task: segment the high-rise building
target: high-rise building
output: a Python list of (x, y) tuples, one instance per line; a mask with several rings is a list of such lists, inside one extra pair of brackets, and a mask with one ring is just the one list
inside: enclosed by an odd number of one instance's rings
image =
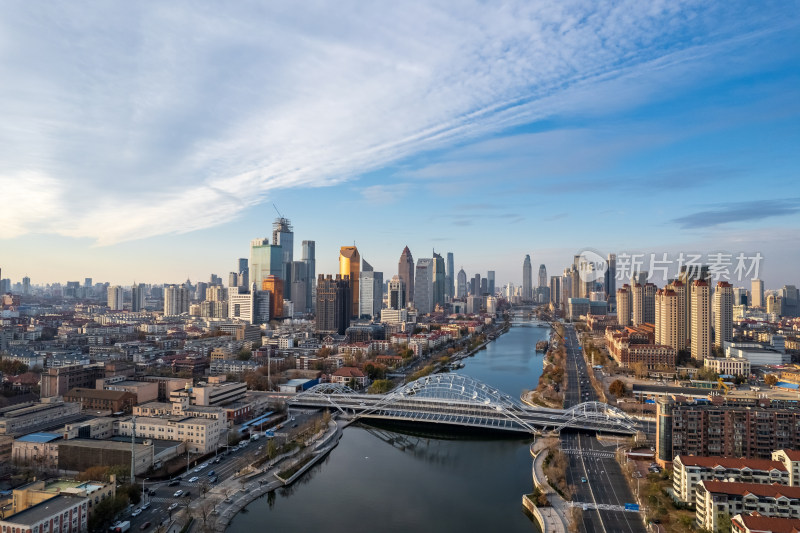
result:
[(248, 288), (249, 284), (249, 275), (248, 258), (238, 258), (238, 267), (237, 286)]
[(482, 296), (488, 294), (488, 282), (487, 278), (481, 278), (480, 281), (480, 286), (479, 295)]
[(295, 312), (304, 313), (309, 313), (311, 310), (308, 294), (310, 290), (310, 284), (307, 272), (307, 263), (301, 260), (293, 262), (292, 271), (292, 297), (291, 299)]
[(655, 298), (657, 287), (651, 283), (642, 284), (636, 283), (631, 289), (631, 321), (634, 326), (638, 326), (647, 323), (655, 323)]
[(341, 277), (348, 276), (351, 290), (351, 317), (358, 317), (359, 311), (358, 300), (359, 302), (360, 254), (355, 246), (344, 246), (340, 248), (339, 263), (339, 273)]
[(415, 282), (414, 298), (414, 304), (420, 315), (428, 314), (432, 312), (434, 303), (433, 298), (433, 279), (434, 261), (430, 258), (420, 258), (417, 262), (414, 278)]
[(352, 312), (352, 292), (349, 277), (338, 275), (334, 276), (320, 274), (317, 279), (316, 288), (317, 293), (316, 300), (316, 331), (318, 335), (335, 334), (344, 335), (346, 330), (349, 326)]
[[(254, 283), (259, 288), (263, 281), (267, 276), (271, 275), (282, 277), (283, 269), (283, 254), (282, 247), (274, 244), (270, 246), (268, 238), (259, 238), (251, 241), (250, 251), (249, 272), (249, 286), (244, 286), (244, 290)], [(237, 282), (236, 286), (240, 286)]]
[(438, 305), (443, 307), (445, 302), (446, 282), (445, 262), (442, 256), (438, 254), (434, 251), (432, 261), (433, 268), (432, 289), (432, 310)]
[(91, 277), (88, 277), (84, 279), (84, 283), (83, 287), (88, 289), (92, 287), (93, 281)]
[(610, 305), (615, 302), (616, 294), (616, 254), (608, 254), (607, 261), (607, 268), (604, 274), (604, 290), (607, 301)]
[(687, 343), (691, 342), (692, 328), (692, 300), (691, 296), (693, 283), (696, 280), (708, 280), (708, 266), (702, 265), (682, 265), (679, 274), (678, 279), (685, 285), (687, 294), (686, 301), (686, 310), (685, 317), (687, 336)]
[(243, 286), (239, 284), (239, 274), (236, 272), (229, 272), (228, 287), (237, 287), (241, 286), (246, 288), (246, 285), (243, 285)]
[(644, 286), (644, 323), (655, 323), (655, 296), (658, 289), (656, 285), (652, 283), (646, 283)]
[(465, 272), (462, 267), (457, 275), (457, 279), (456, 298), (466, 298), (467, 294), (467, 277)]
[(389, 308), (395, 310), (400, 310), (405, 308), (407, 303), (405, 299), (407, 294), (404, 281), (397, 275), (390, 280), (388, 287), (389, 293)]
[(685, 339), (681, 338), (681, 333), (683, 330), (683, 310), (677, 293), (671, 287), (657, 290), (655, 298), (655, 345), (669, 346), (679, 351), (685, 347)]
[(763, 280), (759, 279), (751, 279), (751, 289), (752, 307), (762, 308), (765, 307), (764, 290), (764, 285)]
[(782, 302), (781, 315), (788, 317), (796, 317), (800, 316), (800, 292), (795, 285), (784, 285), (780, 291), (780, 295)]
[(301, 260), (305, 263), (306, 267), (305, 275), (307, 280), (306, 305), (307, 310), (310, 311), (314, 309), (314, 304), (316, 297), (316, 293), (315, 286), (316, 282), (315, 257), (315, 241), (311, 240), (304, 240), (302, 243), (302, 255)]
[(112, 286), (108, 288), (107, 297), (107, 304), (110, 310), (123, 310), (124, 292), (123, 288), (120, 286)]
[(766, 298), (766, 312), (769, 314), (774, 314), (779, 316), (783, 314), (782, 311), (782, 298), (773, 294), (769, 294)]
[(533, 295), (532, 290), (532, 268), (530, 255), (526, 255), (523, 264), (522, 294), (522, 300), (531, 300)]
[(480, 274), (475, 274), (472, 280), (471, 285), (471, 296), (481, 296), (481, 278)]
[(560, 306), (561, 298), (561, 282), (562, 278), (559, 276), (550, 276), (550, 302), (553, 307), (557, 308)]
[(454, 256), (452, 252), (448, 252), (446, 258), (447, 256), (446, 273), (446, 293), (450, 300), (456, 297), (455, 284), (455, 277), (456, 275), (454, 269)]
[(292, 277), (291, 272), (293, 260), (293, 229), (288, 218), (278, 217), (273, 223), (273, 231), (272, 236), (273, 244), (280, 246), (282, 250), (281, 267), (281, 273), (279, 276), (283, 281), (285, 299), (291, 299), (291, 285)]
[(277, 276), (272, 275), (265, 277), (262, 283), (261, 290), (270, 292), (270, 319), (276, 319), (281, 318), (283, 314), (284, 292), (284, 284), (283, 279)]
[(169, 285), (164, 288), (164, 316), (177, 316), (188, 312), (189, 308), (189, 296), (187, 288), (182, 285)]
[(702, 361), (710, 357), (711, 353), (710, 332), (710, 290), (708, 282), (704, 280), (695, 280), (691, 287), (691, 306), (692, 312), (691, 335), (691, 357), (696, 360)]
[(490, 296), (494, 296), (496, 291), (495, 278), (495, 271), (491, 270), (487, 272), (487, 292)]
[(632, 324), (632, 293), (631, 288), (628, 284), (624, 284), (621, 288), (618, 289), (616, 294), (617, 314), (617, 321), (620, 326), (628, 326)]
[(228, 290), (228, 318), (240, 320), (252, 324), (264, 324), (270, 321), (271, 301), (271, 293), (267, 291), (259, 290), (255, 283), (251, 283), (250, 287), (245, 290), (239, 287), (230, 287)]
[(375, 272), (372, 266), (367, 261), (362, 258), (362, 269), (360, 273), (359, 294), (359, 317), (368, 317), (372, 319), (376, 319), (380, 317), (380, 311), (382, 306), (383, 294), (383, 272)]
[(731, 342), (733, 337), (733, 307), (734, 301), (732, 285), (725, 281), (719, 281), (716, 286), (714, 294), (714, 322), (715, 346), (719, 347), (723, 347), (723, 342)]
[(538, 275), (538, 287), (544, 288), (548, 286), (547, 281), (547, 273), (545, 264), (540, 264)]
[(27, 295), (30, 294), (30, 279), (28, 276), (24, 276), (22, 282), (22, 291), (23, 295)]
[(221, 302), (226, 301), (227, 297), (226, 296), (225, 288), (220, 285), (212, 285), (207, 288), (206, 293), (206, 300), (214, 302)]
[(398, 265), (398, 275), (404, 282), (407, 291), (406, 298), (407, 304), (414, 302), (415, 281), (414, 277), (415, 271), (415, 267), (413, 257), (407, 245), (403, 250), (400, 257)]
[(139, 312), (145, 310), (145, 289), (144, 285), (134, 283), (132, 287), (131, 294), (131, 311), (135, 312)]

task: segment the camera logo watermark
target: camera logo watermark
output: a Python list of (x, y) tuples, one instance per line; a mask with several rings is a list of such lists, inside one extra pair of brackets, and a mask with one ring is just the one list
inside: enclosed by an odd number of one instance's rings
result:
[[(641, 274), (646, 274), (646, 282), (667, 282), (671, 279), (678, 279), (682, 272), (687, 272), (692, 279), (703, 277), (710, 281), (744, 282), (759, 278), (763, 257), (760, 252), (721, 252), (699, 253), (681, 252), (672, 254), (668, 253), (653, 253), (624, 252), (615, 254), (613, 276), (616, 281), (626, 282), (636, 278)], [(608, 260), (595, 250), (585, 249), (576, 258), (575, 267), (581, 280), (585, 282), (592, 282), (603, 280), (609, 268)]]

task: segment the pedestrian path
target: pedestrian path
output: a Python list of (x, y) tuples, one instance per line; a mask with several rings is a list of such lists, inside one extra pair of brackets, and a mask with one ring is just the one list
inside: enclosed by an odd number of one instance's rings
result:
[(568, 448), (562, 448), (561, 450), (564, 454), (569, 455), (577, 455), (585, 457), (608, 458), (614, 458), (615, 456), (613, 452), (602, 451), (596, 450), (591, 450)]

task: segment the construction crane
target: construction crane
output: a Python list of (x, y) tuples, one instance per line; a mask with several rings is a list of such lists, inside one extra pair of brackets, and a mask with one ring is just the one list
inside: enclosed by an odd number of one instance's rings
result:
[(719, 390), (723, 390), (725, 395), (727, 395), (730, 391), (730, 387), (724, 381), (721, 377), (719, 379), (718, 377), (718, 382), (717, 389)]

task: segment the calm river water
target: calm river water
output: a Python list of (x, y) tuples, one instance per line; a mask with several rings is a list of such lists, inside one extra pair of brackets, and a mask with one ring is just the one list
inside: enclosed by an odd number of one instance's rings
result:
[[(289, 531), (362, 532), (398, 532), (431, 531), (474, 532), (478, 531), (529, 532), (538, 529), (522, 511), (521, 495), (532, 490), (529, 438), (441, 434), (435, 431), (407, 430), (391, 426), (376, 426), (357, 424), (346, 429), (338, 446), (323, 460), (291, 486), (256, 500), (233, 520), (227, 532)], [(542, 370), (542, 354), (535, 354), (535, 342), (547, 338), (548, 328), (515, 326), (473, 357), (464, 360), (466, 367), (457, 371), (493, 386), (515, 398), (525, 389), (535, 388)]]

